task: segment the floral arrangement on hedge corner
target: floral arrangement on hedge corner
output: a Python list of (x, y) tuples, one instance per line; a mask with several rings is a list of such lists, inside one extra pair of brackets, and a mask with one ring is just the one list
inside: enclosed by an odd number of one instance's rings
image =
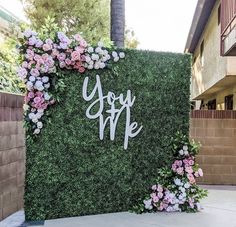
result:
[(24, 110), (25, 108), (25, 117), (26, 129), (31, 131), (31, 135), (38, 135), (43, 127), (43, 117), (45, 114), (46, 109), (57, 101), (57, 97), (53, 97), (51, 90), (61, 86), (63, 89), (63, 80), (59, 78), (62, 76), (59, 70), (75, 70), (82, 74), (86, 70), (103, 69), (112, 62), (116, 62), (125, 57), (124, 52), (118, 52), (114, 51), (110, 52), (102, 46), (104, 45), (100, 41), (96, 47), (89, 46), (85, 40), (78, 33), (70, 38), (63, 32), (56, 32), (54, 38), (48, 38), (44, 40), (34, 31), (30, 30), (26, 30), (20, 40), (21, 43), (20, 50), (23, 57), (21, 67), (18, 68), (17, 72), (19, 77), (24, 81), (27, 90), (26, 92)]
[(179, 133), (178, 132), (176, 138), (172, 140), (173, 142), (173, 151), (174, 160), (172, 164), (171, 168), (164, 167), (159, 170), (156, 182), (152, 186), (147, 194), (144, 198), (140, 199), (140, 203), (138, 205), (134, 206), (133, 210), (138, 213), (147, 212), (152, 212), (163, 211), (172, 212), (176, 211), (183, 212), (196, 212), (201, 210), (200, 200), (207, 196), (207, 191), (199, 187), (196, 183), (196, 178), (204, 176), (202, 170), (195, 161), (195, 156), (199, 151), (199, 144), (197, 144), (193, 141), (189, 142), (188, 138)]

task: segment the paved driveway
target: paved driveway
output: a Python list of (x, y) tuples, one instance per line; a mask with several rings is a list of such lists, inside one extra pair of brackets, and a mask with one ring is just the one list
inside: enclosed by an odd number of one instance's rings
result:
[[(203, 211), (194, 214), (190, 213), (165, 213), (145, 214), (139, 215), (127, 212), (96, 215), (50, 220), (45, 221), (44, 225), (35, 225), (33, 226), (56, 227), (236, 227), (236, 187), (232, 187), (210, 186), (209, 189), (209, 197), (201, 202), (204, 208)], [(23, 210), (9, 217), (0, 223), (0, 227), (11, 227), (26, 226), (19, 224), (23, 222)]]

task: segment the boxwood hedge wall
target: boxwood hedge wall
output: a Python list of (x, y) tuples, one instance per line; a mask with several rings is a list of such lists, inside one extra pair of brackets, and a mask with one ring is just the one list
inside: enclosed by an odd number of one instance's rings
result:
[[(158, 168), (169, 164), (172, 157), (169, 147), (171, 138), (179, 129), (188, 135), (189, 120), (190, 56), (182, 54), (151, 52), (147, 51), (125, 50), (126, 58), (114, 64), (109, 68), (103, 70), (89, 71), (82, 75), (76, 72), (64, 71), (65, 90), (60, 94), (61, 101), (49, 109), (50, 120), (46, 120), (46, 126), (36, 141), (27, 141), (27, 149), (25, 201), (26, 220), (40, 220), (63, 217), (122, 211), (128, 211), (155, 180)], [(84, 114), (91, 102), (86, 102), (82, 96), (82, 86), (85, 76), (90, 76), (89, 84), (94, 87), (96, 73), (100, 75), (104, 95), (110, 90), (116, 94), (125, 93), (129, 88), (136, 97), (134, 105), (131, 109), (131, 120), (142, 124), (143, 128), (136, 138), (129, 139), (128, 149), (124, 150), (123, 145), (124, 135), (125, 113), (120, 117), (114, 142), (109, 139), (109, 127), (106, 128), (104, 141), (100, 141), (98, 134), (98, 119), (90, 120)]]

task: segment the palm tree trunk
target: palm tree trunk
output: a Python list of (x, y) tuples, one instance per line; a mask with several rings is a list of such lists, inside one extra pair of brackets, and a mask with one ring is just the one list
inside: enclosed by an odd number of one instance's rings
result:
[(111, 0), (111, 40), (115, 43), (113, 44), (119, 48), (123, 48), (124, 46), (124, 42), (125, 24), (125, 0)]

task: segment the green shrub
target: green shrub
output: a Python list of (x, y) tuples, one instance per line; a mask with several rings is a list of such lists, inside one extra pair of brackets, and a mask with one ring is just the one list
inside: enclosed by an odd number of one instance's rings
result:
[[(47, 112), (49, 116), (45, 127), (37, 138), (27, 140), (27, 148), (25, 202), (26, 220), (40, 220), (72, 216), (122, 211), (127, 211), (141, 197), (145, 194), (147, 189), (155, 180), (160, 167), (169, 166), (173, 158), (170, 139), (179, 130), (188, 135), (190, 106), (189, 101), (190, 75), (190, 55), (152, 52), (148, 51), (125, 50), (126, 58), (106, 69), (88, 71), (84, 74), (70, 71), (63, 71), (62, 77), (64, 84), (58, 96), (60, 102), (49, 108)], [(94, 85), (96, 73), (100, 75), (104, 95), (110, 90), (117, 94), (124, 93), (129, 89), (136, 98), (135, 102), (131, 109), (131, 119), (144, 127), (135, 138), (129, 139), (129, 145), (127, 150), (123, 149), (125, 114), (124, 112), (119, 119), (114, 142), (109, 139), (109, 127), (106, 128), (104, 140), (99, 140), (98, 131), (98, 119), (90, 120), (84, 114), (91, 102), (86, 102), (82, 96), (82, 86), (85, 76), (89, 76), (91, 89)]]

